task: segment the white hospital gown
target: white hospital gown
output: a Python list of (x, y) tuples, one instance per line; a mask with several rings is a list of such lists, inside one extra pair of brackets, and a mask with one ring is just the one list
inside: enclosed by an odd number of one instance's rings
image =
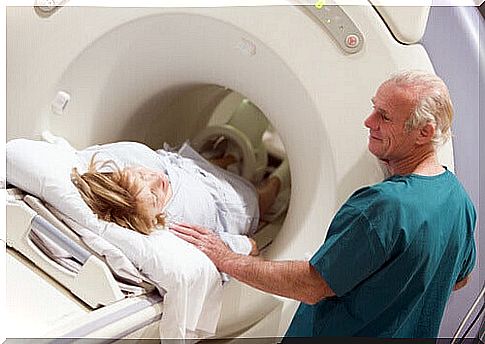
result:
[(212, 165), (204, 159), (187, 144), (184, 144), (177, 154), (163, 150), (157, 151), (165, 167), (165, 172), (168, 176), (172, 187), (173, 194), (164, 211), (168, 222), (175, 221), (199, 225), (217, 232), (223, 241), (235, 252), (248, 255), (251, 250), (251, 245), (246, 235), (252, 235), (257, 228), (259, 213), (257, 195), (256, 191), (252, 185), (238, 176)]
[(178, 221), (203, 226), (210, 229), (219, 234), (222, 240), (234, 251), (241, 254), (249, 254), (252, 247), (246, 235), (250, 235), (254, 233), (258, 225), (259, 215), (257, 192), (252, 184), (240, 177), (213, 165), (206, 160), (185, 143), (177, 153), (162, 150), (154, 151), (145, 145), (135, 142), (119, 142), (115, 143), (92, 146), (78, 153), (88, 162), (94, 151), (98, 153), (96, 160), (104, 160), (125, 161), (121, 168), (130, 165), (138, 165), (153, 169), (162, 170), (168, 175), (173, 192), (172, 196), (164, 210), (168, 221)]

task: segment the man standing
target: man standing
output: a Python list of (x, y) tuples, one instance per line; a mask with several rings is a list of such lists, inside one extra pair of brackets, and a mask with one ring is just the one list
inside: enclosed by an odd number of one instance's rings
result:
[(220, 270), (243, 282), (261, 290), (302, 301), (286, 335), (290, 337), (327, 336), (404, 337), (436, 337), (447, 300), (451, 292), (464, 286), (475, 263), (475, 246), (473, 236), (477, 212), (457, 178), (438, 162), (436, 149), (449, 138), (453, 110), (448, 90), (441, 79), (430, 73), (413, 71), (397, 74), (382, 84), (372, 99), (373, 111), (364, 123), (369, 130), (368, 148), (378, 159), (385, 163), (391, 176), (383, 182), (357, 190), (337, 212), (331, 224), (325, 241), (310, 261), (270, 261), (234, 254), (210, 231), (194, 225), (175, 225), (172, 229), (175, 234), (192, 243), (206, 254)]

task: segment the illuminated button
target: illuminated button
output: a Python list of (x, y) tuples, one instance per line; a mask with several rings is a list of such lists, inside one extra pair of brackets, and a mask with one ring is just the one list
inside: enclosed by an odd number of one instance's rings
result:
[(323, 0), (319, 0), (314, 4), (315, 8), (320, 9), (322, 9), (325, 5), (325, 1)]
[(346, 46), (350, 48), (354, 48), (358, 46), (360, 42), (360, 40), (358, 36), (354, 34), (350, 34), (346, 36), (345, 42)]

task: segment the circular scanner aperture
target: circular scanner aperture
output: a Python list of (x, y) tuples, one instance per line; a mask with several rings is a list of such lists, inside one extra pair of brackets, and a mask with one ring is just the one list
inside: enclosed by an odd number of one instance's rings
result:
[[(124, 139), (145, 143), (153, 149), (166, 148), (175, 149), (187, 141), (205, 158), (223, 168), (248, 180), (261, 190), (265, 190), (264, 185), (286, 158), (286, 151), (281, 139), (274, 127), (260, 109), (246, 97), (225, 87), (214, 85), (193, 85), (180, 88), (177, 92), (164, 92), (151, 97), (136, 109), (121, 134)], [(269, 207), (260, 221), (259, 229), (255, 237), (260, 248), (267, 247), (276, 235), (285, 219), (290, 197), (290, 180), (288, 163), (285, 170), (280, 168), (280, 186), (275, 198), (270, 196)], [(281, 178), (282, 173), (285, 177)]]

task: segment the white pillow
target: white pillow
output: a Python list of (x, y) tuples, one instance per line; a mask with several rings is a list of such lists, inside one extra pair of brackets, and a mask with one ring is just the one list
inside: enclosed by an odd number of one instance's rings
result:
[[(123, 142), (92, 146), (80, 151), (75, 150), (65, 139), (50, 134), (46, 137), (53, 143), (23, 139), (15, 139), (6, 143), (7, 170), (7, 181), (25, 191), (43, 200), (68, 217), (74, 220), (78, 225), (74, 229), (79, 233), (79, 225), (88, 229), (98, 235), (102, 237), (107, 227), (107, 222), (100, 220), (87, 205), (81, 197), (77, 189), (71, 181), (70, 174), (73, 167), (77, 167), (81, 174), (85, 172), (93, 154), (98, 153), (95, 160), (113, 160), (121, 169), (126, 165), (138, 165), (156, 169), (163, 169), (158, 154), (143, 144), (132, 142)], [(102, 242), (103, 252), (95, 251), (101, 254), (110, 256), (110, 252), (115, 252), (110, 244)], [(139, 275), (134, 267), (124, 266), (123, 268), (134, 272), (139, 280)], [(121, 236), (129, 230), (119, 227)], [(93, 237), (82, 236), (86, 241)], [(94, 245), (97, 249), (99, 245)], [(113, 255), (112, 260), (116, 260)]]
[(139, 165), (154, 169), (159, 169), (163, 168), (157, 153), (142, 144), (134, 142), (122, 142), (103, 145), (96, 145), (77, 152), (64, 140), (58, 140), (53, 143), (23, 139), (14, 139), (6, 143), (7, 167), (7, 181), (23, 190), (44, 200), (66, 215), (73, 219), (81, 225), (101, 236), (104, 231), (106, 223), (99, 220), (96, 216), (82, 199), (77, 189), (71, 181), (70, 174), (73, 167), (77, 167), (81, 174), (85, 172), (93, 154), (97, 152), (96, 160), (112, 160), (121, 168), (127, 165)]
[(72, 167), (82, 165), (76, 153), (62, 146), (41, 141), (36, 141), (24, 139), (14, 139), (6, 143), (7, 173), (7, 181), (23, 190), (40, 198), (54, 206), (58, 210), (76, 220), (81, 215), (85, 215), (81, 224), (93, 230), (100, 231), (99, 224), (96, 217), (81, 198), (76, 188), (71, 182), (70, 175)]
[[(77, 223), (77, 227), (72, 223), (67, 223), (83, 240), (89, 247), (99, 254), (106, 257), (106, 261), (120, 276), (137, 283), (142, 282), (142, 276), (132, 263), (120, 249), (96, 234), (103, 232), (105, 225), (91, 210), (82, 199), (76, 188), (70, 180), (70, 173), (73, 166), (85, 169), (85, 164), (78, 157), (75, 149), (68, 145), (66, 140), (52, 143), (22, 139), (14, 139), (6, 143), (7, 173), (7, 181), (13, 185), (43, 200), (66, 216), (61, 218), (65, 223), (68, 218), (74, 219)], [(87, 230), (82, 231), (83, 226), (94, 233), (90, 234)], [(62, 214), (56, 214), (57, 218)]]

